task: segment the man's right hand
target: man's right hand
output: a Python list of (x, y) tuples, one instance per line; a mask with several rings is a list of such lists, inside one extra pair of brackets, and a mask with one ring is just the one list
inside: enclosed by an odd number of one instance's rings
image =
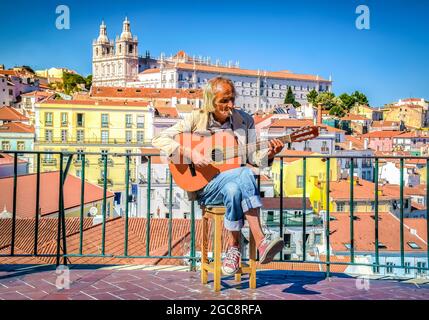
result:
[(190, 160), (195, 166), (199, 168), (204, 167), (210, 164), (212, 161), (211, 159), (206, 157), (199, 152), (195, 150), (192, 150), (188, 148), (184, 148), (180, 151), (182, 151), (182, 155)]

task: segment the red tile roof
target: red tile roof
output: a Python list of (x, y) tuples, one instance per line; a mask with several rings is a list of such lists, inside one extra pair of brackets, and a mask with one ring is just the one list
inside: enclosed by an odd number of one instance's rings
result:
[(84, 100), (61, 100), (49, 99), (42, 102), (41, 105), (48, 104), (72, 105), (88, 105), (111, 106), (128, 106), (147, 107), (149, 104), (149, 102), (141, 101), (137, 102), (137, 101), (123, 101), (101, 100), (90, 99)]
[(0, 120), (7, 121), (27, 121), (30, 120), (14, 108), (13, 107), (3, 106), (4, 107), (0, 107)]
[(399, 133), (398, 131), (394, 130), (384, 130), (382, 131), (373, 131), (362, 135), (362, 138), (391, 138), (396, 137)]
[[(404, 224), (405, 228), (414, 229), (416, 232), (418, 237), (422, 238), (423, 240), (427, 242), (428, 241), (427, 236), (427, 222), (425, 218), (404, 218)], [(414, 232), (411, 229), (410, 232)]]
[(35, 132), (35, 128), (31, 125), (27, 125), (19, 122), (9, 122), (7, 123), (2, 124), (4, 125), (0, 125), (0, 133), (4, 132), (17, 133), (33, 133)]
[(155, 108), (159, 116), (164, 117), (174, 118), (178, 118), (179, 116), (176, 108), (172, 107), (157, 107)]
[(272, 114), (266, 114), (264, 115), (254, 115), (253, 117), (255, 124), (256, 125), (261, 122), (272, 117), (274, 115)]
[(145, 98), (149, 99), (156, 98), (170, 99), (174, 97), (180, 98), (197, 99), (202, 99), (202, 89), (180, 89), (158, 88), (148, 88), (110, 87), (93, 87), (92, 89), (91, 96), (97, 98), (103, 97), (106, 98)]
[[(411, 196), (426, 196), (426, 186), (423, 184), (412, 187), (407, 187), (405, 185), (403, 189), (404, 195)], [(395, 196), (399, 197), (400, 191), (400, 186), (398, 185), (391, 184), (387, 184), (383, 186), (381, 186), (378, 188), (387, 194), (395, 195)]]
[[(196, 70), (204, 72), (229, 74), (234, 75), (254, 76), (258, 76), (258, 71), (256, 70), (244, 69), (238, 68), (220, 67), (204, 65), (197, 64), (183, 63), (178, 63), (176, 69), (192, 70)], [(330, 83), (330, 81), (314, 75), (302, 74), (287, 73), (283, 71), (268, 71), (264, 72), (260, 72), (260, 74), (269, 78), (286, 79), (291, 79), (313, 81), (317, 81)]]
[[(283, 209), (298, 209), (302, 210), (303, 209), (302, 202), (302, 197), (283, 197)], [(280, 207), (280, 198), (278, 197), (262, 197), (261, 200), (263, 205), (262, 208), (267, 209), (279, 209)], [(306, 200), (306, 206), (307, 210), (311, 210), (312, 206), (310, 201), (307, 197)]]
[[(362, 179), (356, 179), (355, 177), (354, 182), (353, 191), (354, 201), (368, 201), (375, 199), (374, 189), (375, 191), (375, 184), (369, 181)], [(338, 181), (330, 181), (330, 197), (335, 201), (342, 200), (342, 201), (350, 199), (350, 180), (342, 179)], [(397, 194), (390, 189), (384, 189), (380, 187), (379, 190), (383, 192), (378, 196), (379, 200), (399, 199), (399, 192)]]
[[(0, 165), (4, 165), (13, 164), (14, 162), (14, 156), (4, 153), (0, 153)], [(28, 162), (22, 159), (18, 158), (18, 163), (25, 163)]]
[(373, 121), (371, 125), (371, 126), (375, 128), (376, 127), (385, 127), (398, 126), (398, 128), (400, 124), (398, 120), (398, 122), (394, 121), (380, 120), (382, 121)]
[[(59, 171), (53, 171), (51, 172), (45, 172), (40, 174), (40, 212), (41, 216), (58, 213), (59, 177)], [(36, 195), (36, 174), (22, 175), (17, 177), (17, 216), (21, 218), (29, 217), (33, 217), (35, 213)], [(80, 206), (81, 188), (81, 179), (72, 175), (68, 175), (65, 182), (64, 189), (64, 206), (66, 210)], [(0, 190), (3, 190), (0, 194), (0, 210), (6, 209), (9, 213), (13, 211), (13, 177), (6, 178), (0, 178)], [(87, 204), (98, 201), (103, 200), (103, 189), (86, 181), (85, 186), (84, 204)], [(107, 199), (114, 196), (113, 192), (107, 191)]]
[[(355, 252), (374, 252), (375, 244), (375, 221), (372, 217), (374, 213), (355, 213), (354, 216), (358, 218), (354, 222), (354, 244)], [(380, 252), (387, 251), (400, 252), (400, 224), (399, 219), (390, 213), (379, 213), (379, 221), (378, 225), (379, 235), (379, 242), (387, 247), (385, 248), (379, 248)], [(331, 234), (330, 239), (333, 250), (339, 252), (347, 251), (345, 244), (350, 244), (350, 218), (348, 213), (332, 213), (331, 216), (337, 219), (330, 222), (330, 228)], [(426, 252), (427, 245), (420, 239), (411, 233), (408, 228), (404, 228), (404, 250), (409, 253), (412, 252)], [(414, 242), (422, 248), (420, 249), (412, 249), (406, 242)]]

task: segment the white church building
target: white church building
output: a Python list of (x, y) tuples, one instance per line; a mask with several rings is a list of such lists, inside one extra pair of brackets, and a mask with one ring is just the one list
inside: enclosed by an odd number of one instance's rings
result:
[(98, 38), (93, 41), (93, 86), (164, 88), (201, 88), (212, 78), (218, 76), (226, 76), (234, 82), (237, 93), (235, 105), (249, 112), (270, 109), (283, 103), (288, 88), (290, 85), (297, 101), (303, 104), (307, 104), (307, 94), (314, 89), (319, 92), (332, 91), (332, 79), (325, 79), (317, 75), (299, 74), (287, 70), (273, 71), (253, 70), (240, 68), (238, 63), (221, 64), (219, 60), (212, 62), (210, 57), (199, 57), (191, 56), (182, 51), (168, 57), (163, 54), (158, 58), (151, 58), (147, 50), (144, 57), (138, 55), (138, 42), (137, 37), (132, 35), (128, 18), (123, 21), (123, 29), (121, 35), (114, 41), (108, 38), (106, 25), (102, 21)]

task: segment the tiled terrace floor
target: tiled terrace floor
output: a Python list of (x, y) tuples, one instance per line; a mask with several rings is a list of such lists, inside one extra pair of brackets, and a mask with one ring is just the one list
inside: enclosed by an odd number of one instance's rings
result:
[(53, 299), (70, 300), (138, 299), (175, 300), (188, 299), (192, 300), (211, 299), (263, 300), (296, 299), (302, 300), (309, 299), (329, 300), (334, 299), (363, 299), (367, 300), (388, 299), (429, 299), (429, 280), (419, 281), (403, 281), (384, 279), (372, 279), (368, 282), (343, 275), (334, 275), (328, 280), (321, 274), (297, 273), (293, 274), (287, 271), (272, 271), (262, 270), (257, 272), (257, 289), (249, 289), (246, 277), (241, 284), (235, 283), (232, 277), (224, 278), (222, 290), (219, 294), (212, 291), (212, 281), (207, 285), (200, 284), (200, 272), (190, 272), (183, 268), (163, 266), (159, 267), (139, 266), (128, 267), (122, 266), (101, 268), (97, 266), (83, 267), (75, 266), (70, 269), (70, 288), (58, 290), (56, 286), (57, 275), (53, 267), (0, 266), (0, 300), (19, 299)]

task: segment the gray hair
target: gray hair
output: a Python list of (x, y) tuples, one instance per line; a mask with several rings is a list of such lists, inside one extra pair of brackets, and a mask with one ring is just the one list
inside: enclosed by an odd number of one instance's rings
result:
[(233, 82), (228, 78), (219, 76), (209, 80), (207, 84), (204, 86), (203, 91), (203, 99), (202, 112), (209, 113), (209, 112), (213, 112), (215, 111), (215, 107), (214, 103), (215, 95), (219, 90), (218, 88), (218, 84), (225, 83), (231, 86), (234, 98), (236, 94), (235, 89)]

